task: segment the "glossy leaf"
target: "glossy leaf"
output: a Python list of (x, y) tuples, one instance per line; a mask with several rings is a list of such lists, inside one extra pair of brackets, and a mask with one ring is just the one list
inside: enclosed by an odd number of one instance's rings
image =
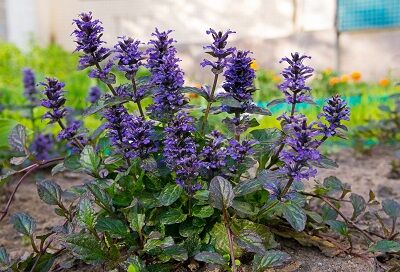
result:
[(0, 247), (0, 267), (1, 269), (1, 265), (9, 265), (10, 263), (10, 259), (8, 254), (5, 248), (1, 246)]
[(221, 265), (223, 266), (227, 264), (227, 263), (223, 257), (219, 254), (215, 252), (200, 252), (194, 256), (194, 259), (198, 261), (207, 263), (212, 264), (216, 264)]
[(109, 218), (98, 218), (95, 228), (99, 231), (102, 232), (107, 232), (114, 236), (121, 237), (125, 237), (129, 234), (129, 230), (128, 228), (121, 220)]
[(348, 236), (349, 235), (349, 231), (347, 226), (344, 222), (336, 220), (330, 220), (326, 222), (330, 227), (333, 230), (339, 234), (344, 236)]
[(14, 150), (25, 153), (26, 149), (26, 139), (27, 141), (26, 129), (25, 127), (19, 124), (17, 124), (11, 131), (11, 132), (8, 137), (8, 142), (11, 148)]
[(289, 260), (290, 260), (290, 256), (286, 253), (281, 251), (273, 250), (268, 250), (263, 256), (257, 255), (254, 256), (253, 263), (253, 271), (260, 272), (261, 272), (268, 268), (271, 268), (283, 265), (283, 264)]
[(353, 207), (353, 213), (351, 219), (352, 220), (356, 219), (359, 215), (365, 211), (367, 205), (365, 199), (361, 196), (357, 194), (353, 193), (352, 193), (350, 197), (351, 202)]
[(400, 216), (400, 204), (396, 201), (391, 199), (387, 199), (382, 202), (382, 206), (385, 213), (390, 217), (394, 219)]
[(36, 229), (36, 222), (31, 216), (27, 214), (22, 212), (18, 212), (18, 213), (13, 214), (10, 221), (13, 225), (14, 229), (20, 233), (25, 235), (28, 236), (32, 235)]
[(86, 145), (84, 149), (82, 151), (80, 157), (80, 162), (83, 168), (84, 168), (91, 172), (96, 172), (98, 168), (100, 163), (100, 159), (99, 157), (94, 150), (94, 148), (90, 145)]
[(369, 251), (373, 252), (392, 253), (396, 253), (400, 252), (400, 243), (395, 241), (389, 240), (380, 240), (369, 248)]
[(107, 253), (103, 250), (102, 246), (99, 241), (89, 234), (85, 233), (74, 233), (67, 236), (66, 240), (67, 246), (71, 251), (77, 258), (89, 263), (99, 263), (107, 258)]
[(52, 181), (46, 180), (44, 180), (42, 181), (37, 182), (37, 189), (40, 199), (47, 204), (52, 205), (57, 205), (62, 202), (61, 201), (62, 188), (56, 183)]
[(160, 194), (159, 199), (160, 204), (163, 206), (168, 206), (172, 204), (180, 197), (183, 192), (183, 191), (182, 187), (176, 184), (168, 184), (162, 191)]
[(209, 189), (210, 193), (209, 198), (210, 198), (210, 202), (213, 207), (218, 209), (221, 210), (229, 208), (232, 204), (233, 198), (234, 198), (234, 194), (232, 186), (229, 181), (222, 177), (218, 176), (216, 177), (215, 177), (211, 180)]
[(193, 216), (201, 218), (207, 218), (213, 215), (214, 213), (214, 208), (208, 205), (202, 206), (197, 205), (193, 207), (192, 214)]
[(181, 209), (170, 209), (165, 212), (164, 212), (160, 215), (160, 219), (161, 223), (166, 225), (180, 223), (186, 220), (187, 215), (183, 213)]
[(256, 233), (250, 230), (246, 229), (243, 229), (236, 238), (236, 241), (239, 246), (249, 252), (252, 252), (258, 254), (264, 254), (266, 251), (264, 247), (262, 238)]
[(82, 198), (84, 199), (81, 199), (78, 205), (78, 210), (77, 219), (80, 224), (84, 226), (90, 230), (93, 230), (96, 223), (96, 215), (94, 210), (93, 207), (92, 201), (87, 198)]
[(282, 206), (283, 216), (296, 231), (303, 231), (305, 227), (306, 221), (307, 218), (304, 210), (300, 206), (293, 202), (289, 202), (287, 203), (283, 203)]

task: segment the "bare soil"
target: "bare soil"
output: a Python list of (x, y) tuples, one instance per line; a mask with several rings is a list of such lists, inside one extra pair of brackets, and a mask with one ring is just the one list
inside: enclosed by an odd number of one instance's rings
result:
[[(390, 164), (394, 157), (392, 149), (373, 149), (370, 154), (366, 155), (357, 154), (350, 150), (344, 150), (330, 156), (338, 162), (340, 168), (332, 170), (320, 170), (317, 179), (321, 181), (326, 177), (333, 175), (352, 186), (352, 191), (367, 197), (370, 189), (375, 191), (378, 199), (392, 198), (399, 199), (400, 193), (400, 180), (387, 178), (391, 168)], [(52, 207), (45, 204), (39, 199), (34, 181), (47, 178), (52, 178), (65, 189), (73, 185), (80, 185), (85, 177), (69, 174), (60, 174), (54, 177), (50, 177), (47, 172), (38, 173), (33, 179), (26, 180), (17, 193), (8, 215), (0, 224), (0, 245), (5, 246), (12, 257), (22, 256), (28, 254), (29, 244), (21, 239), (8, 222), (11, 214), (18, 211), (23, 211), (28, 213), (36, 219), (39, 233), (54, 225), (61, 222), (55, 214)], [(354, 272), (385, 271), (383, 270), (376, 270), (374, 260), (341, 255), (333, 257), (329, 257), (322, 253), (318, 248), (301, 246), (296, 242), (284, 240), (281, 244), (283, 250), (289, 253), (292, 257), (291, 263), (280, 269), (271, 269), (267, 271), (283, 271), (315, 272), (319, 271), (330, 272)], [(8, 189), (0, 188), (0, 204), (2, 208), (15, 184), (11, 185)]]

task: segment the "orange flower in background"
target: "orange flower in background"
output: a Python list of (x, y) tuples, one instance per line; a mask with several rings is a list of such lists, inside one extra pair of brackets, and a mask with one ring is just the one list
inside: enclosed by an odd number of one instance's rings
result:
[(274, 83), (280, 83), (282, 80), (280, 76), (278, 75), (273, 75), (272, 79)]
[(353, 71), (351, 74), (351, 79), (356, 82), (360, 80), (362, 76), (361, 72), (357, 71)]
[(382, 87), (387, 87), (390, 83), (389, 79), (385, 78), (384, 78), (380, 80), (379, 81), (379, 85)]
[(349, 76), (345, 74), (341, 76), (340, 81), (343, 83), (347, 83), (349, 80)]
[(254, 70), (258, 70), (259, 68), (259, 67), (258, 63), (254, 60), (253, 60), (250, 65), (250, 69), (251, 68)]
[(340, 83), (340, 79), (337, 77), (331, 77), (329, 80), (329, 85), (333, 86), (339, 83)]

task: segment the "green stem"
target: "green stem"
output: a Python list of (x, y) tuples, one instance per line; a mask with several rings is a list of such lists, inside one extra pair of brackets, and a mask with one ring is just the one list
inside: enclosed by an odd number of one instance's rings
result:
[[(235, 139), (238, 141), (240, 141), (240, 133), (238, 131), (238, 126), (236, 126), (235, 131)], [(240, 114), (239, 112), (235, 112), (235, 118), (236, 118), (238, 123), (240, 123)]]
[[(84, 147), (78, 139), (74, 138), (72, 138), (72, 141), (77, 145), (79, 149), (83, 150), (84, 148)], [(58, 120), (58, 123), (62, 130), (64, 130), (66, 128), (62, 121), (60, 120)]]
[(228, 239), (229, 245), (230, 254), (232, 271), (235, 272), (237, 272), (235, 257), (234, 246), (234, 244), (232, 232), (230, 226), (229, 217), (226, 209), (224, 207), (223, 212), (224, 223)]
[[(95, 53), (92, 53), (92, 56), (95, 61), (95, 65), (98, 70), (101, 71), (102, 71), (102, 69), (98, 61), (97, 60)], [(106, 84), (114, 96), (117, 96), (117, 94), (115, 90), (111, 84), (106, 83)]]
[(213, 84), (210, 95), (206, 110), (204, 116), (200, 132), (202, 136), (203, 135), (205, 134), (205, 129), (207, 122), (211, 106), (214, 101), (215, 92), (218, 79), (218, 74), (215, 74)]
[(137, 94), (137, 88), (136, 83), (134, 77), (132, 79), (132, 83), (133, 91), (135, 95), (136, 101), (137, 99), (136, 103), (138, 107), (138, 109), (140, 113), (141, 117), (145, 118), (144, 112), (142, 108), (140, 100), (138, 100), (136, 96)]

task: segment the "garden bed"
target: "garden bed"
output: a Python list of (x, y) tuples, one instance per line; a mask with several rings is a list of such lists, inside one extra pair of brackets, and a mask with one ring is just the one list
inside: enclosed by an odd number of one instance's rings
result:
[[(366, 196), (371, 189), (376, 192), (378, 201), (387, 198), (399, 199), (400, 187), (399, 180), (387, 178), (387, 175), (390, 171), (390, 163), (394, 156), (393, 152), (389, 149), (377, 148), (372, 150), (370, 154), (366, 155), (361, 155), (351, 150), (343, 150), (331, 156), (337, 160), (339, 164), (339, 169), (329, 170), (323, 169), (319, 172), (318, 179), (322, 179), (330, 175), (334, 174), (344, 182), (349, 183), (352, 187), (353, 192)], [(272, 269), (267, 271), (355, 271), (373, 271), (374, 259), (367, 260), (349, 255), (339, 254), (333, 257), (323, 253), (318, 248), (312, 247), (303, 247), (293, 240), (279, 239), (283, 250), (291, 255), (292, 258), (291, 263), (280, 269)], [(60, 219), (54, 216), (53, 208), (43, 203), (38, 196), (36, 187), (33, 180), (25, 180), (25, 183), (18, 192), (10, 210), (10, 214), (19, 211), (27, 212), (37, 219), (39, 233), (49, 227), (56, 225)], [(28, 254), (30, 245), (19, 238), (19, 235), (5, 219), (0, 225), (0, 244), (6, 247), (10, 252), (12, 257)], [(55, 175), (54, 180), (64, 188), (81, 184), (86, 176), (68, 173)], [(51, 178), (50, 174), (42, 171), (36, 178), (42, 179), (44, 176)], [(2, 206), (3, 206), (8, 194), (6, 191), (0, 199)], [(351, 214), (352, 208), (347, 211)]]

